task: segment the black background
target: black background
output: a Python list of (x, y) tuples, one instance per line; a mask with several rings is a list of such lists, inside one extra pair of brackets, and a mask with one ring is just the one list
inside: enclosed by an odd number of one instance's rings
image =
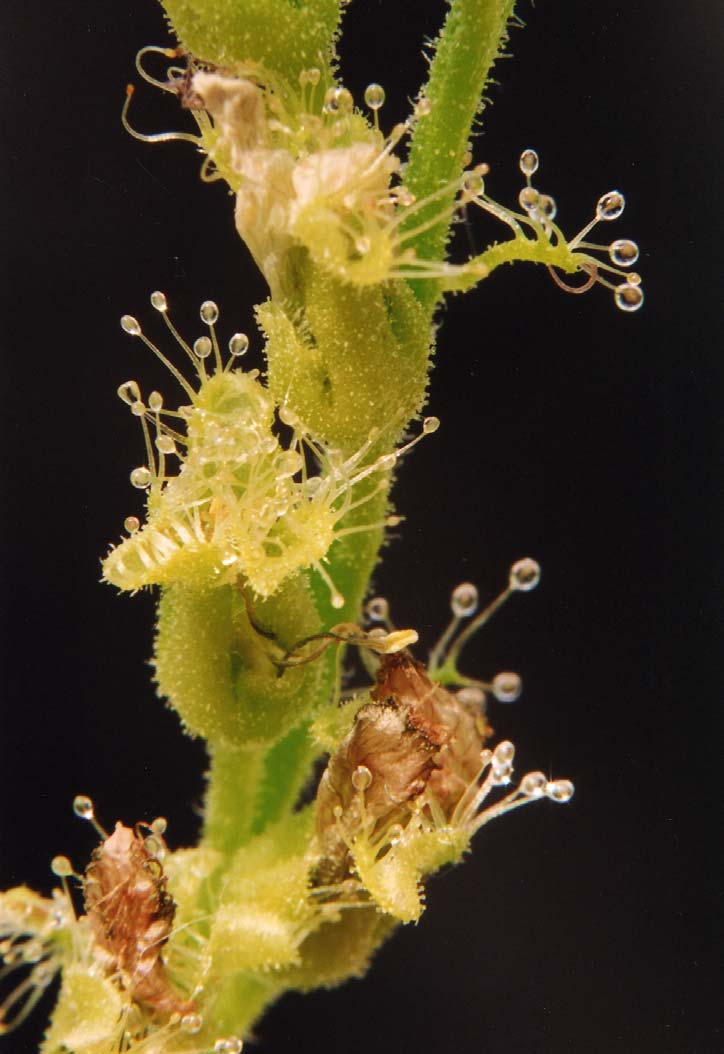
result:
[[(444, 423), (403, 468), (396, 495), (408, 521), (377, 575), (377, 589), (390, 597), (398, 623), (417, 626), (429, 644), (444, 625), (450, 586), (471, 578), (488, 597), (501, 587), (511, 560), (530, 553), (544, 565), (541, 589), (511, 602), (468, 655), (468, 670), (484, 677), (506, 667), (521, 671), (527, 689), (518, 704), (491, 712), (497, 731), (518, 743), (520, 771), (538, 767), (576, 781), (576, 799), (567, 807), (536, 806), (484, 829), (467, 864), (430, 883), (427, 913), (382, 949), (367, 980), (330, 993), (285, 997), (256, 1030), (259, 1051), (395, 1052), (715, 1052), (724, 1049), (718, 1016), (714, 934), (721, 904), (716, 888), (721, 637), (721, 267), (723, 154), (716, 133), (722, 121), (724, 14), (719, 2), (522, 4), (528, 29), (512, 33), (513, 61), (500, 62), (475, 157), (494, 166), (486, 185), (499, 200), (514, 203), (519, 151), (534, 145), (542, 156), (540, 185), (557, 196), (560, 222), (571, 234), (586, 221), (600, 193), (616, 187), (627, 193), (627, 213), (609, 232), (640, 241), (647, 303), (634, 317), (617, 312), (607, 291), (567, 298), (538, 268), (506, 269), (446, 309), (428, 408)], [(247, 328), (262, 366), (250, 306), (266, 295), (231, 224), (232, 203), (220, 184), (204, 188), (191, 147), (141, 145), (123, 134), (118, 116), (137, 47), (167, 40), (160, 11), (151, 0), (29, 4), (5, 0), (0, 14), (3, 183), (2, 443), (4, 451), (2, 565), (2, 881), (50, 889), (49, 859), (64, 851), (81, 867), (95, 839), (70, 813), (73, 793), (91, 793), (106, 824), (167, 815), (172, 845), (193, 840), (202, 785), (204, 749), (181, 736), (174, 716), (155, 699), (149, 676), (153, 606), (151, 597), (119, 598), (98, 583), (99, 558), (139, 502), (127, 472), (142, 460), (139, 429), (114, 396), (119, 382), (140, 374), (146, 388), (164, 381), (116, 322), (126, 310), (150, 321), (149, 292), (165, 289), (181, 327), (195, 335), (200, 300), (218, 299), (226, 332)], [(357, 1), (348, 12), (342, 70), (357, 99), (371, 79), (388, 89), (385, 124), (401, 118), (425, 71), (419, 43), (441, 23), (443, 3)], [(180, 126), (173, 102), (139, 91), (132, 118), (148, 131)], [(10, 1054), (34, 1051), (43, 1016), (0, 1044)], [(477, 242), (504, 232), (483, 226)]]

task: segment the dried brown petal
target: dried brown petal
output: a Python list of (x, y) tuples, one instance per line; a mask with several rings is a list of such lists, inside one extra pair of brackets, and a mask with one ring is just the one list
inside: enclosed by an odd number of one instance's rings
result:
[[(315, 883), (336, 881), (350, 872), (349, 842), (363, 827), (371, 837), (377, 837), (393, 824), (406, 824), (415, 801), (428, 790), (448, 818), (462, 795), (479, 772), (481, 748), (490, 731), (479, 708), (462, 701), (429, 678), (423, 665), (404, 652), (383, 656), (369, 704), (359, 709), (353, 728), (333, 754), (322, 777), (317, 796), (317, 829), (324, 859), (315, 876)], [(358, 778), (355, 773), (363, 775), (366, 786), (360, 791)]]
[[(116, 975), (135, 1001), (165, 1013), (184, 1013), (193, 1008), (193, 1003), (178, 994), (169, 981), (162, 958), (162, 949), (172, 929), (175, 907), (173, 899), (166, 890), (166, 881), (160, 860), (149, 851), (140, 832), (117, 823), (113, 834), (96, 849), (86, 872), (84, 886), (86, 912), (98, 947), (108, 954), (108, 972)], [(154, 840), (161, 841), (154, 832)]]

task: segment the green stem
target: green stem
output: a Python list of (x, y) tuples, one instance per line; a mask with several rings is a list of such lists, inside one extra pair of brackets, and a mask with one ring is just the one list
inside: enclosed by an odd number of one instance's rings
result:
[(264, 772), (268, 750), (263, 747), (247, 750), (235, 750), (213, 745), (210, 749), (210, 766), (206, 799), (204, 834), (204, 842), (210, 847), (230, 854), (247, 842), (254, 832), (257, 806), (257, 791)]
[[(507, 38), (506, 26), (513, 12), (514, 0), (453, 0), (437, 44), (424, 97), (430, 104), (430, 112), (419, 117), (412, 138), (405, 182), (418, 201), (458, 178), (463, 168), (474, 120), (482, 108), (481, 97), (492, 66)], [(420, 259), (443, 260), (449, 231), (449, 219), (444, 219), (414, 239), (413, 245)], [(413, 281), (411, 285), (422, 305), (432, 311), (440, 291), (434, 282)], [(415, 224), (422, 224), (427, 217), (424, 210), (415, 216)], [(431, 205), (430, 216), (440, 207), (437, 202)]]
[(266, 757), (261, 783), (258, 789), (256, 812), (253, 822), (253, 833), (260, 833), (270, 824), (281, 819), (286, 813), (291, 813), (304, 786), (310, 775), (312, 764), (320, 749), (315, 746), (309, 734), (306, 722), (290, 732), (270, 749)]

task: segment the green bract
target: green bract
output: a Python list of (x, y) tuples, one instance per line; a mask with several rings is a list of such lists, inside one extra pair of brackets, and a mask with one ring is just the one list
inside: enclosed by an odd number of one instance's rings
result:
[(256, 65), (294, 83), (300, 71), (308, 67), (321, 67), (328, 70), (334, 59), (334, 47), (343, 5), (335, 0), (314, 0), (306, 3), (290, 0), (164, 0), (163, 4), (175, 32), (182, 45), (203, 61), (232, 70), (241, 66)]

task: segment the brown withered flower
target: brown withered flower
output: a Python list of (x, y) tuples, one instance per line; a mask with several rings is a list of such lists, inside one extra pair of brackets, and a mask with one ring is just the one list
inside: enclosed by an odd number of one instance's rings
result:
[(139, 824), (134, 830), (118, 822), (114, 831), (94, 852), (84, 878), (85, 907), (97, 946), (106, 954), (108, 973), (116, 978), (136, 1002), (163, 1015), (184, 1014), (195, 1008), (193, 1002), (181, 996), (172, 985), (162, 958), (162, 949), (171, 933), (176, 905), (166, 889), (166, 880), (160, 858), (165, 847), (159, 834), (153, 830), (144, 838)]
[(373, 838), (381, 838), (393, 824), (404, 827), (421, 795), (427, 792), (447, 818), (479, 772), (481, 750), (491, 731), (479, 706), (451, 693), (428, 677), (424, 666), (406, 651), (382, 657), (370, 703), (358, 710), (353, 727), (332, 756), (321, 779), (316, 800), (317, 831), (323, 857), (313, 876), (314, 885), (327, 884), (346, 878), (351, 872), (349, 845), (363, 825)]

